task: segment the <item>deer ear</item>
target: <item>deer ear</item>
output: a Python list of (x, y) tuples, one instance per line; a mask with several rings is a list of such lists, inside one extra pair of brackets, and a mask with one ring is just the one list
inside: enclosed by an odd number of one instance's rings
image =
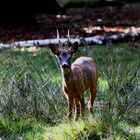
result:
[(58, 55), (59, 55), (59, 51), (58, 47), (54, 46), (50, 46), (50, 48), (53, 54)]
[(73, 54), (77, 51), (78, 47), (78, 42), (74, 42), (72, 45), (70, 50), (71, 54)]

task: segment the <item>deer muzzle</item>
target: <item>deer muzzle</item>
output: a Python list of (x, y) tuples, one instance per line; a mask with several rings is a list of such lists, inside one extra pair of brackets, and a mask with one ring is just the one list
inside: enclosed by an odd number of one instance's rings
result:
[(63, 69), (67, 69), (71, 66), (67, 63), (62, 63), (61, 65)]

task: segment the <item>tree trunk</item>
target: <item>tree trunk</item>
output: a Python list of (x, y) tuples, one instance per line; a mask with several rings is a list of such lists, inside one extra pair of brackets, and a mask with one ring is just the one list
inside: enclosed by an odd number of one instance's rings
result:
[[(104, 45), (118, 43), (126, 42), (131, 41), (135, 41), (140, 40), (140, 32), (132, 32), (130, 33), (123, 33), (109, 36), (103, 37), (90, 37), (80, 38), (70, 39), (71, 43), (73, 43), (77, 41), (79, 44), (80, 45)], [(9, 44), (5, 44), (1, 43), (0, 46), (1, 51), (3, 49), (13, 48), (20, 47), (33, 47), (31, 46), (40, 47), (46, 47), (51, 45), (55, 45), (57, 46), (59, 42), (58, 43), (58, 39), (44, 39), (40, 40), (36, 40), (22, 41), (13, 42)], [(60, 38), (60, 42), (63, 43), (68, 40), (65, 38)]]

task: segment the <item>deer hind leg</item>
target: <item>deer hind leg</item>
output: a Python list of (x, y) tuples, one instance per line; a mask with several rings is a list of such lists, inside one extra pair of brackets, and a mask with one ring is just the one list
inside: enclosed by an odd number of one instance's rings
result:
[(81, 119), (84, 115), (84, 111), (85, 107), (84, 100), (84, 96), (83, 96), (80, 101), (81, 107)]
[(76, 113), (76, 120), (79, 118), (83, 118), (84, 114), (84, 98), (82, 97), (83, 98), (77, 97), (75, 99)]
[(93, 112), (93, 105), (96, 95), (96, 86), (97, 84), (95, 82), (94, 84), (90, 89), (90, 99), (88, 103), (88, 109), (91, 115)]
[(68, 111), (67, 115), (70, 120), (71, 120), (72, 116), (73, 106), (74, 108), (74, 102), (73, 98), (69, 98), (68, 101)]

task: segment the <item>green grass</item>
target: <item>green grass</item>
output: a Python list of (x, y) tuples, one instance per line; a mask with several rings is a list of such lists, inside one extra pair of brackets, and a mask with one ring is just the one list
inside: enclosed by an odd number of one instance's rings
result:
[[(94, 115), (93, 119), (88, 117), (88, 113), (86, 110), (84, 120), (80, 120), (77, 122), (68, 122), (66, 118), (66, 100), (63, 95), (61, 86), (61, 75), (59, 65), (56, 58), (51, 54), (49, 50), (44, 48), (35, 54), (35, 55), (26, 51), (22, 51), (19, 49), (15, 49), (5, 50), (0, 52), (0, 138), (11, 140), (22, 137), (26, 140), (30, 140), (34, 139), (39, 140), (56, 140), (60, 139), (69, 140), (69, 139), (74, 140), (78, 139), (85, 140), (111, 139), (120, 140), (139, 140), (140, 138), (140, 97), (139, 92), (140, 94), (140, 61), (139, 52), (134, 52), (131, 46), (123, 45), (109, 47), (105, 46), (87, 47), (81, 47), (74, 57), (75, 58), (82, 55), (91, 56), (97, 64), (99, 72), (97, 95), (94, 105)], [(89, 96), (87, 91), (86, 102), (87, 102)]]
[(10, 118), (4, 118), (6, 119), (1, 119), (0, 122), (0, 128), (1, 132), (5, 135), (5, 138), (10, 139), (14, 139), (21, 136), (24, 136), (26, 134), (27, 136), (29, 132), (32, 133), (32, 137), (34, 133), (43, 133), (45, 130), (45, 125), (42, 125), (44, 124), (38, 122), (34, 119), (22, 119), (12, 118), (14, 119)]

